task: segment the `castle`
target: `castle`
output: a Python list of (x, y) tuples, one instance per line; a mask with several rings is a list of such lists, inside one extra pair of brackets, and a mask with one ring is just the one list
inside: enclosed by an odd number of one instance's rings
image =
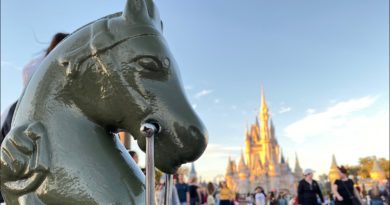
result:
[(303, 177), (302, 170), (296, 155), (295, 169), (292, 171), (289, 165), (280, 150), (281, 150), (275, 135), (275, 129), (271, 119), (270, 119), (268, 107), (265, 100), (264, 93), (262, 91), (261, 100), (261, 105), (259, 114), (256, 118), (255, 123), (245, 130), (245, 146), (237, 166), (236, 162), (229, 157), (225, 177), (228, 187), (236, 192), (243, 194), (253, 192), (256, 186), (262, 186), (266, 191), (270, 191), (274, 189), (278, 190), (284, 190), (293, 193), (298, 182)]

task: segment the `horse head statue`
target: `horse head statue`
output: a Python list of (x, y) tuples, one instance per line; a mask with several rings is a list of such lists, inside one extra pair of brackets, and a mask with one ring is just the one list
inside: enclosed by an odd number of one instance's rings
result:
[(11, 130), (1, 145), (1, 189), (7, 204), (143, 204), (145, 199), (145, 177), (113, 133), (123, 130), (129, 132), (136, 138), (141, 149), (145, 150), (145, 139), (139, 129), (144, 122), (154, 124), (159, 131), (154, 140), (156, 167), (166, 173), (174, 173), (181, 164), (195, 160), (200, 157), (207, 145), (207, 131), (189, 104), (182, 88), (178, 67), (162, 35), (162, 22), (152, 0), (128, 0), (124, 11), (104, 17), (78, 29), (61, 42), (45, 59), (25, 90), (16, 109)]

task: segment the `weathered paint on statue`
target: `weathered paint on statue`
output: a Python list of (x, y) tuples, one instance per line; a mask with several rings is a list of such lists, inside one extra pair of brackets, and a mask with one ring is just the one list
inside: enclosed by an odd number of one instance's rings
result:
[(155, 157), (156, 167), (167, 173), (173, 173), (181, 164), (198, 159), (207, 146), (207, 131), (192, 109), (184, 95), (175, 61), (162, 35), (162, 24), (152, 0), (129, 0), (123, 13), (113, 14), (91, 23), (79, 29), (68, 37), (51, 52), (32, 79), (19, 103), (10, 133), (6, 137), (1, 148), (1, 188), (7, 204), (144, 204), (145, 196), (145, 177), (112, 133), (123, 129), (136, 137), (141, 148), (145, 150), (145, 140), (141, 135), (139, 129), (141, 124), (145, 122), (157, 123), (162, 128), (155, 138)]

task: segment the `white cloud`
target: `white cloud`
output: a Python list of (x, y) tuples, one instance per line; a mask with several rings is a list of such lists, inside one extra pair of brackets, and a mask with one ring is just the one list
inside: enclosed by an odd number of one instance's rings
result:
[(208, 144), (206, 149), (202, 156), (195, 162), (196, 169), (200, 175), (208, 180), (213, 180), (214, 177), (221, 174), (224, 175), (227, 164), (228, 158), (235, 159), (239, 157), (242, 148), (238, 146), (229, 146), (218, 144)]
[(213, 91), (214, 90), (206, 89), (204, 90), (203, 90), (195, 94), (195, 98), (199, 99), (200, 98), (208, 95), (212, 93)]
[(206, 149), (204, 153), (201, 158), (203, 159), (204, 158), (226, 158), (230, 156), (234, 157), (238, 155), (240, 153), (241, 147), (239, 146), (227, 146), (219, 144), (208, 144)]
[(316, 110), (312, 108), (308, 108), (306, 111), (306, 113), (310, 115), (310, 114), (314, 114), (316, 111)]
[(14, 69), (21, 71), (23, 68), (20, 66), (18, 66), (13, 63), (8, 61), (3, 61), (2, 59), (1, 64), (1, 68)]
[(278, 112), (279, 114), (286, 113), (291, 111), (291, 107), (281, 107), (279, 111)]
[[(367, 124), (362, 124), (363, 122), (367, 123), (377, 119), (373, 116), (365, 116), (362, 114), (359, 115), (359, 111), (369, 107), (376, 101), (375, 97), (368, 96), (357, 99), (353, 99), (335, 104), (330, 107), (325, 111), (316, 113), (310, 113), (303, 118), (287, 126), (284, 131), (286, 136), (297, 142), (303, 142), (306, 138), (329, 137), (329, 135), (342, 137), (349, 133), (355, 133), (355, 129), (369, 129), (371, 128), (366, 128)], [(360, 119), (360, 121), (356, 120)]]
[(195, 109), (197, 108), (197, 104), (192, 104), (192, 108)]

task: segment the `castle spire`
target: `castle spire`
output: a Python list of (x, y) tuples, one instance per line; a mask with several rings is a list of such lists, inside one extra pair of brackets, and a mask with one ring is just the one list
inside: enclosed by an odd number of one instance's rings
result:
[(246, 126), (245, 133), (245, 148), (244, 146), (245, 152), (245, 159), (248, 165), (250, 165), (251, 159), (251, 149), (252, 141), (252, 137), (250, 133), (248, 133), (248, 129)]
[(259, 116), (261, 121), (263, 121), (267, 123), (268, 125), (269, 112), (267, 111), (269, 111), (265, 98), (265, 96), (264, 91), (262, 86), (261, 91), (261, 104)]
[(197, 177), (197, 171), (196, 173), (194, 162), (192, 162), (191, 165), (191, 169), (189, 175), (189, 177), (190, 179), (194, 177)]
[(328, 176), (330, 182), (333, 183), (339, 176), (339, 172), (337, 163), (335, 155), (333, 153), (332, 158), (332, 160), (330, 170)]
[(333, 168), (337, 168), (338, 165), (337, 164), (336, 159), (334, 153), (332, 156), (331, 169)]
[(296, 157), (295, 162), (295, 166), (294, 171), (295, 175), (299, 178), (303, 176), (303, 172), (301, 167), (299, 161), (297, 154), (298, 153), (295, 153)]
[(269, 161), (271, 161), (273, 156), (272, 145), (270, 142), (270, 131), (268, 126), (269, 120), (268, 106), (267, 106), (264, 94), (263, 86), (261, 89), (262, 90), (261, 95), (261, 104), (259, 118), (260, 116), (260, 139), (262, 144), (264, 148), (263, 148), (261, 156), (261, 160), (264, 162)]
[(242, 153), (241, 151), (241, 155), (238, 166), (238, 172), (239, 176), (241, 179), (245, 179), (249, 175), (249, 171), (248, 167), (245, 162), (244, 157), (243, 151)]
[(282, 149), (281, 151), (281, 158), (280, 162), (281, 164), (285, 164), (285, 160)]

